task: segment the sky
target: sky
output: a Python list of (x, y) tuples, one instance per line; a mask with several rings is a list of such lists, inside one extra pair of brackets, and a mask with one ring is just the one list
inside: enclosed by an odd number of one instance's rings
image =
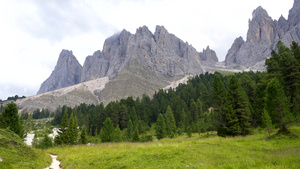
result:
[(289, 10), (292, 8), (293, 0), (191, 0), (83, 0), (0, 0), (0, 99), (5, 100), (10, 96), (30, 96), (36, 94), (42, 82), (46, 80), (54, 69), (60, 53), (62, 49), (71, 49), (82, 66), (87, 55), (91, 55), (97, 50), (102, 50), (105, 39), (124, 29), (134, 34), (137, 28), (145, 25), (154, 33), (155, 25), (162, 25), (171, 33), (175, 35), (182, 40), (190, 44), (200, 52), (209, 45), (211, 49), (215, 50), (220, 61), (224, 60), (227, 52), (236, 37), (242, 36), (245, 40), (248, 28), (248, 22), (252, 17), (253, 10), (260, 6), (267, 10), (268, 14), (274, 19), (278, 19), (282, 15), (287, 19)]

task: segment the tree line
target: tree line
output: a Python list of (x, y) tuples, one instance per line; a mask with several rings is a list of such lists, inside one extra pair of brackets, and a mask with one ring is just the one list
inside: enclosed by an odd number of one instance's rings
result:
[[(213, 74), (207, 73), (196, 76), (188, 80), (187, 84), (180, 84), (176, 89), (159, 90), (151, 97), (144, 95), (140, 98), (133, 99), (132, 97), (111, 102), (105, 106), (101, 103), (97, 105), (88, 105), (83, 103), (73, 108), (65, 106), (57, 108), (52, 124), (59, 126), (59, 134), (55, 140), (55, 144), (68, 144), (85, 143), (86, 138), (92, 138), (103, 142), (122, 141), (143, 141), (152, 140), (154, 136), (159, 139), (166, 137), (172, 138), (183, 133), (187, 133), (190, 136), (192, 132), (197, 132), (218, 131), (218, 135), (224, 137), (229, 136), (246, 135), (251, 134), (252, 129), (256, 127), (270, 128), (275, 127), (281, 130), (287, 130), (288, 126), (293, 122), (299, 120), (300, 116), (300, 49), (299, 45), (293, 42), (289, 48), (279, 41), (277, 45), (277, 51), (272, 51), (271, 57), (266, 60), (267, 72), (244, 72), (231, 75), (225, 76), (217, 72)], [(148, 131), (155, 125), (155, 134), (151, 135)]]

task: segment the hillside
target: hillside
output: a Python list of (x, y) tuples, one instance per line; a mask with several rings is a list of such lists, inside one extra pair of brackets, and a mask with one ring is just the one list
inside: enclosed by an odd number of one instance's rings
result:
[(23, 168), (21, 169), (34, 168), (43, 168), (47, 166), (51, 163), (52, 160), (50, 156), (43, 151), (34, 149), (26, 145), (19, 137), (19, 136), (9, 130), (4, 129), (0, 129), (0, 168), (3, 169), (11, 169), (15, 168), (18, 169)]

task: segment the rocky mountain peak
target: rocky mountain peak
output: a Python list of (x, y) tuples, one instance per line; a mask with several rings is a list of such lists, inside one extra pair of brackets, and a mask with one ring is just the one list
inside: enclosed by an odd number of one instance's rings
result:
[(290, 25), (290, 27), (292, 27), (298, 24), (299, 24), (300, 18), (300, 0), (294, 0), (294, 3), (292, 8), (289, 12), (288, 18)]
[(44, 82), (42, 84), (37, 94), (39, 94), (69, 86), (74, 85), (80, 82), (81, 78), (81, 75), (82, 67), (76, 58), (73, 54), (72, 51), (66, 50), (62, 50), (59, 56), (59, 58), (56, 65), (54, 70), (51, 74), (49, 78)]
[(273, 36), (275, 31), (274, 28), (274, 22), (270, 16), (268, 14), (266, 10), (261, 7), (259, 7), (253, 11), (253, 16), (252, 20), (249, 20), (249, 29), (247, 35), (247, 42), (254, 43), (259, 42), (266, 43), (271, 44), (274, 38)]
[(252, 13), (252, 19), (257, 20), (263, 19), (265, 18), (269, 18), (271, 19), (266, 10), (264, 9), (260, 6), (256, 8)]
[(218, 58), (214, 50), (211, 50), (209, 46), (207, 46), (205, 50), (204, 48), (201, 54), (200, 52), (200, 57), (201, 61), (205, 61), (215, 63), (213, 62), (218, 62)]
[(144, 27), (140, 27), (136, 30), (136, 34), (134, 35), (137, 35), (149, 37), (153, 37), (154, 36), (150, 30), (149, 30), (147, 26), (142, 26)]

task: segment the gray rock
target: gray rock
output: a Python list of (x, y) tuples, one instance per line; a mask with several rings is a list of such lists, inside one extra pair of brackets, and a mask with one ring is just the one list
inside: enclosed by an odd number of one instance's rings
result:
[(249, 20), (249, 27), (247, 35), (247, 39), (244, 43), (241, 37), (235, 40), (233, 44), (226, 55), (225, 64), (227, 66), (235, 67), (239, 67), (243, 69), (248, 68), (254, 68), (258, 70), (264, 70), (264, 64), (260, 64), (267, 58), (271, 57), (271, 51), (276, 49), (276, 45), (279, 40), (283, 41), (288, 47), (293, 41), (300, 43), (300, 25), (299, 21), (300, 17), (300, 0), (295, 0), (293, 7), (289, 12), (289, 17), (287, 21), (282, 15), (278, 21), (272, 19), (262, 7), (259, 7), (253, 11), (252, 20)]
[(203, 49), (203, 51), (199, 53), (201, 61), (211, 62), (213, 63), (218, 62), (218, 58), (215, 52), (215, 51), (210, 49), (208, 45), (206, 49)]
[[(137, 29), (135, 35), (125, 30), (118, 34), (116, 34), (106, 40), (104, 44), (102, 53), (99, 51), (95, 52), (93, 56), (88, 56), (85, 61), (81, 78), (81, 82), (101, 77), (108, 76), (112, 79), (116, 77), (132, 60), (136, 60), (144, 67), (150, 70), (163, 75), (167, 77), (171, 77), (185, 75), (190, 73), (193, 74), (197, 74), (202, 72), (199, 55), (195, 49), (187, 43), (185, 43), (174, 35), (169, 33), (163, 26), (157, 26), (154, 34), (145, 26), (144, 26)], [(215, 56), (214, 52), (210, 50), (210, 54)]]
[(77, 84), (80, 82), (81, 78), (82, 67), (77, 60), (73, 54), (72, 51), (66, 50), (62, 50), (62, 51), (59, 56), (59, 58), (56, 65), (54, 70), (46, 81), (43, 82), (37, 94), (39, 94), (69, 86)]

